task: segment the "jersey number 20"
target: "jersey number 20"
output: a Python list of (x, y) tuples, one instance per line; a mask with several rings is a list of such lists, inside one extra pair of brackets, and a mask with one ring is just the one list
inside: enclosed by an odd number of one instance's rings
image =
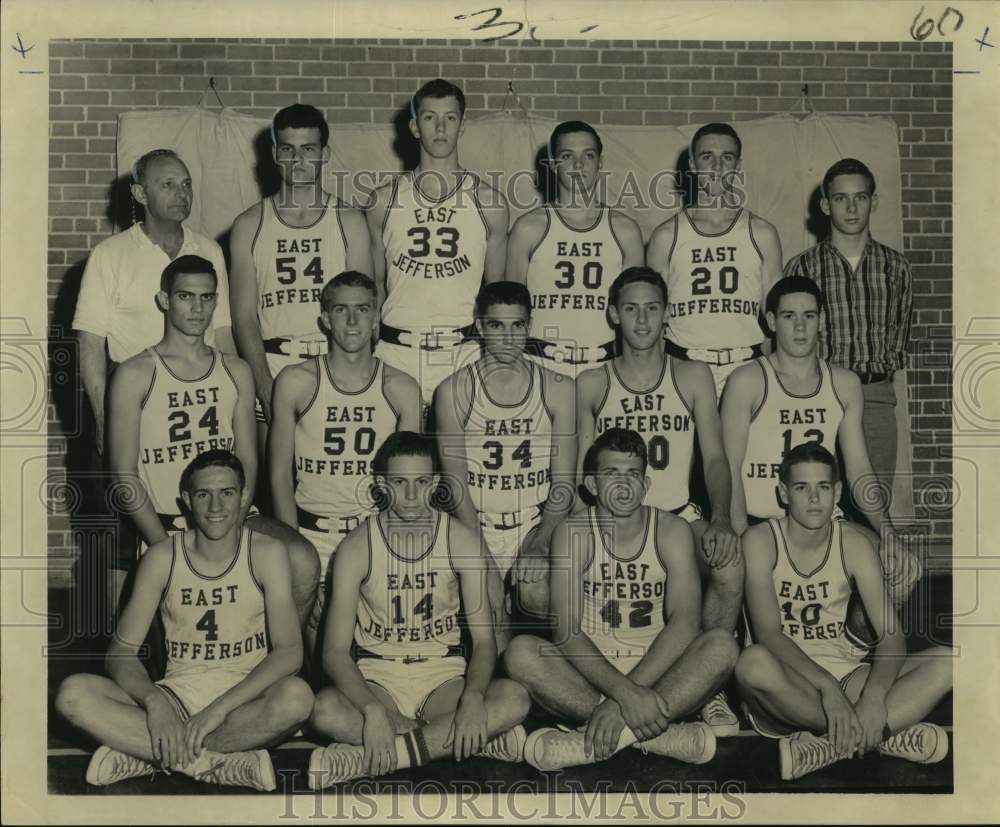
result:
[[(693, 295), (710, 295), (712, 291), (711, 279), (713, 273), (706, 267), (695, 267), (691, 274), (693, 279), (691, 291)], [(739, 274), (735, 267), (725, 266), (718, 271), (719, 291), (724, 294), (731, 294), (736, 292), (738, 288)]]

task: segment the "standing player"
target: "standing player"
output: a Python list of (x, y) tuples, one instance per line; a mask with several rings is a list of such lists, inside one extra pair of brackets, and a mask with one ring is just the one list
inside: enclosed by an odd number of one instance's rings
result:
[(323, 190), (323, 167), (330, 157), (328, 124), (320, 111), (307, 104), (294, 104), (279, 111), (272, 121), (273, 156), (282, 180), (277, 195), (262, 200), (237, 217), (232, 228), (232, 313), (238, 350), (251, 366), (256, 384), (260, 445), (263, 453), (272, 404), (273, 382), (281, 368), (325, 351), (326, 339), (319, 325), (321, 287), (334, 275), (348, 269), (371, 273), (369, 242), (363, 215)]
[[(481, 753), (514, 763), (521, 760), (525, 735), (520, 725), (531, 705), (524, 688), (509, 679), (492, 679), (496, 656), (485, 586), (485, 567), (478, 534), (431, 505), (440, 479), (435, 467), (435, 448), (431, 440), (411, 432), (397, 432), (380, 447), (373, 461), (375, 477), (388, 502), (386, 511), (371, 517), (344, 540), (335, 558), (331, 607), (326, 623), (324, 666), (334, 685), (318, 693), (311, 723), (336, 742), (312, 752), (309, 768), (309, 787), (320, 788), (366, 775), (378, 775), (448, 757), (460, 760)], [(458, 614), (464, 608), (472, 641), (472, 652), (468, 664), (461, 654)]]
[(443, 467), (454, 490), (459, 518), (472, 530), (481, 529), (503, 579), (517, 562), (517, 575), (547, 556), (550, 537), (573, 504), (572, 481), (576, 463), (573, 380), (530, 362), (523, 353), (531, 322), (531, 299), (525, 285), (506, 281), (485, 285), (476, 300), (476, 325), (483, 343), (482, 358), (441, 382), (435, 395), (434, 408)]
[(415, 170), (374, 191), (367, 215), (376, 280), (380, 294), (382, 322), (376, 354), (387, 363), (417, 378), (425, 405), (430, 403), (436, 385), (477, 352), (472, 342), (474, 300), (482, 283), (503, 279), (505, 265), (508, 217), (505, 197), (459, 165), (458, 142), (464, 128), (465, 98), (461, 89), (441, 78), (423, 85), (412, 98), (410, 131), (420, 144), (420, 162)]
[(913, 299), (911, 267), (904, 255), (871, 238), (870, 225), (871, 212), (877, 208), (876, 182), (870, 169), (858, 159), (845, 158), (832, 165), (822, 178), (820, 209), (830, 218), (830, 236), (789, 261), (784, 274), (804, 276), (816, 281), (822, 289), (824, 318), (820, 333), (821, 351), (831, 364), (856, 372), (861, 382), (864, 401), (863, 430), (875, 473), (887, 488), (896, 469), (897, 427), (895, 414), (896, 398), (893, 382), (894, 373), (906, 366)]
[[(924, 764), (942, 760), (948, 752), (948, 736), (940, 726), (919, 722), (952, 688), (952, 651), (938, 646), (907, 657), (905, 639), (883, 582), (879, 564), (866, 537), (850, 523), (831, 519), (841, 486), (835, 458), (819, 443), (810, 440), (791, 449), (780, 462), (779, 485), (788, 505), (788, 516), (749, 529), (743, 538), (747, 569), (746, 597), (755, 644), (743, 651), (735, 670), (756, 729), (766, 736), (781, 737), (779, 748), (782, 779), (796, 778), (854, 754), (876, 749), (881, 753)], [(860, 662), (864, 652), (855, 650), (844, 636), (847, 606), (853, 586), (857, 588), (879, 639), (871, 665)]]
[[(920, 574), (920, 562), (891, 535), (888, 517), (872, 505), (879, 499), (865, 495), (862, 489), (872, 475), (862, 428), (863, 400), (859, 378), (850, 371), (830, 365), (818, 357), (818, 328), (822, 300), (818, 286), (808, 278), (799, 276), (780, 279), (769, 292), (766, 304), (768, 325), (775, 334), (774, 352), (738, 368), (729, 378), (722, 404), (724, 439), (733, 477), (733, 525), (741, 535), (748, 525), (785, 515), (778, 478), (781, 460), (794, 446), (809, 440), (842, 453), (850, 489), (862, 493), (856, 499), (874, 528), (887, 535), (880, 545), (893, 599), (897, 606), (908, 595)], [(870, 543), (879, 548), (879, 538), (867, 531)]]
[[(596, 436), (616, 427), (638, 432), (646, 441), (650, 483), (643, 503), (679, 515), (690, 523), (696, 543), (703, 553), (695, 555), (705, 585), (701, 628), (735, 630), (742, 601), (744, 570), (736, 536), (729, 521), (730, 472), (724, 449), (715, 390), (709, 368), (702, 362), (680, 360), (663, 353), (662, 332), (668, 293), (661, 275), (646, 267), (632, 267), (619, 274), (609, 290), (609, 315), (622, 334), (621, 354), (603, 366), (583, 372), (577, 383), (579, 456), (585, 456)], [(700, 509), (688, 499), (696, 432), (701, 452), (705, 480), (712, 509), (711, 523), (702, 519)], [(718, 735), (735, 735), (740, 725), (721, 692), (701, 712)]]
[(311, 540), (320, 554), (321, 584), (307, 631), (308, 652), (312, 654), (324, 604), (329, 561), (344, 537), (375, 509), (371, 493), (371, 455), (393, 431), (419, 429), (421, 410), (419, 390), (414, 379), (386, 365), (372, 355), (372, 338), (378, 322), (375, 282), (367, 275), (349, 270), (331, 279), (321, 293), (321, 320), (329, 335), (328, 353), (282, 369), (275, 384), (270, 445), (270, 476), (276, 516)]
[(760, 355), (764, 335), (759, 323), (760, 309), (771, 285), (781, 274), (782, 257), (779, 237), (773, 225), (743, 207), (745, 192), (736, 186), (743, 143), (733, 128), (726, 124), (710, 123), (698, 129), (690, 143), (690, 163), (697, 180), (697, 200), (695, 206), (683, 209), (654, 230), (647, 248), (647, 264), (666, 275), (669, 298), (669, 318), (666, 331), (666, 346), (670, 355), (709, 363), (719, 397), (727, 376), (742, 362)]
[(132, 167), (131, 195), (145, 210), (144, 220), (100, 243), (89, 256), (72, 325), (79, 332), (81, 377), (97, 424), (96, 449), (103, 454), (108, 358), (116, 366), (159, 341), (163, 331), (162, 319), (152, 298), (156, 295), (164, 268), (173, 260), (183, 255), (196, 255), (209, 260), (218, 276), (218, 291), (222, 303), (206, 338), (227, 352), (233, 352), (224, 259), (218, 243), (182, 225), (190, 215), (193, 196), (191, 176), (183, 161), (172, 150), (158, 149), (141, 156)]
[[(254, 533), (241, 519), (245, 478), (240, 460), (227, 451), (213, 450), (201, 454), (183, 471), (182, 496), (194, 515), (194, 528), (154, 544), (142, 558), (133, 591), (108, 652), (105, 666), (112, 679), (90, 674), (75, 674), (62, 683), (56, 698), (57, 710), (101, 744), (87, 769), (87, 782), (98, 786), (173, 769), (203, 781), (268, 790), (275, 789), (274, 772), (265, 746), (290, 734), (308, 718), (313, 698), (308, 686), (295, 675), (302, 661), (301, 638), (297, 625), (286, 556), (277, 540)], [(168, 660), (166, 678), (152, 684), (136, 653), (159, 608), (164, 620)]]
[(527, 349), (542, 359), (545, 366), (576, 378), (579, 371), (611, 358), (614, 353), (614, 334), (607, 324), (607, 281), (626, 268), (644, 264), (643, 242), (638, 225), (629, 217), (598, 202), (597, 195), (602, 163), (603, 144), (595, 129), (583, 121), (567, 121), (556, 126), (549, 140), (549, 163), (555, 170), (557, 191), (554, 205), (542, 205), (520, 217), (512, 227), (508, 249), (506, 279), (527, 285), (532, 298), (534, 336)]
[(611, 428), (596, 439), (584, 459), (585, 484), (598, 505), (560, 524), (553, 538), (549, 601), (556, 619), (555, 645), (528, 634), (513, 639), (504, 656), (508, 674), (527, 687), (533, 699), (555, 715), (587, 726), (585, 732), (541, 729), (531, 733), (525, 746), (525, 761), (544, 770), (595, 762), (635, 742), (645, 750), (694, 763), (710, 761), (715, 751), (715, 734), (707, 723), (673, 724), (677, 719), (697, 709), (723, 685), (731, 673), (738, 653), (732, 634), (719, 628), (701, 633), (701, 593), (691, 531), (685, 520), (641, 503), (648, 485), (645, 442), (636, 432)]
[[(240, 459), (246, 476), (241, 518), (246, 518), (253, 495), (257, 464), (253, 417), (253, 380), (245, 361), (210, 347), (204, 341), (219, 299), (217, 275), (211, 262), (195, 255), (177, 257), (164, 269), (156, 299), (165, 316), (165, 335), (157, 344), (123, 363), (113, 376), (110, 397), (109, 466), (129, 494), (120, 499), (139, 532), (142, 550), (164, 540), (169, 535), (187, 528), (179, 485), (183, 470), (194, 457), (210, 449), (232, 450)], [(312, 608), (318, 564), (314, 548), (281, 523), (259, 516), (253, 518), (254, 530), (275, 537), (289, 552), (296, 605), (303, 623)], [(121, 558), (121, 581), (135, 563), (134, 547)]]

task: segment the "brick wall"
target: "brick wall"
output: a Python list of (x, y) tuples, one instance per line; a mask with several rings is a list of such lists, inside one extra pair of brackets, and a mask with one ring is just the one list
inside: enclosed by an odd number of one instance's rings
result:
[[(951, 347), (952, 57), (949, 43), (878, 43), (698, 41), (547, 41), (531, 46), (512, 41), (484, 43), (467, 40), (168, 40), (134, 41), (96, 40), (50, 42), (50, 130), (48, 294), (53, 323), (51, 337), (54, 362), (68, 332), (78, 284), (88, 252), (128, 216), (124, 199), (114, 197), (116, 115), (130, 109), (197, 105), (211, 75), (226, 104), (252, 115), (269, 118), (277, 108), (299, 98), (325, 109), (331, 121), (390, 123), (419, 82), (439, 75), (462, 80), (471, 111), (500, 109), (511, 79), (525, 107), (539, 115), (561, 119), (582, 118), (597, 124), (680, 124), (755, 118), (772, 113), (796, 111), (802, 85), (807, 82), (816, 111), (891, 117), (899, 125), (905, 246), (915, 277), (911, 403), (916, 511), (936, 540), (950, 540), (951, 520), (947, 496), (942, 502), (936, 482), (951, 476)], [(52, 470), (58, 473), (85, 445), (70, 436), (81, 430), (72, 384), (54, 393), (50, 428), (54, 449)], [(68, 517), (57, 514), (51, 524), (50, 545), (52, 555), (73, 554)]]

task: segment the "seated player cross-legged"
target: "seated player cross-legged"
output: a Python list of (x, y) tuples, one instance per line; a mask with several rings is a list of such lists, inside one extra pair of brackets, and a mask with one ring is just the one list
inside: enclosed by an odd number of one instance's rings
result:
[[(314, 698), (307, 684), (295, 675), (302, 663), (302, 644), (292, 595), (288, 559), (278, 541), (250, 529), (241, 519), (241, 498), (245, 482), (241, 462), (231, 453), (216, 449), (199, 455), (185, 470), (181, 481), (182, 497), (193, 513), (194, 527), (154, 544), (140, 560), (135, 586), (108, 651), (106, 665), (110, 677), (79, 673), (66, 679), (57, 691), (56, 709), (102, 745), (90, 761), (86, 782), (102, 786), (132, 777), (153, 775), (156, 770), (177, 771), (199, 780), (266, 790), (275, 789), (274, 771), (264, 746), (281, 741), (308, 719)], [(154, 685), (136, 655), (158, 609), (164, 622), (167, 659), (166, 677)]]
[(598, 762), (628, 745), (693, 763), (703, 763), (714, 757), (716, 738), (708, 723), (674, 723), (699, 708), (729, 679), (739, 651), (730, 632), (717, 628), (701, 633), (701, 596), (691, 528), (683, 519), (642, 503), (648, 483), (645, 441), (636, 432), (610, 428), (595, 440), (585, 459), (585, 485), (598, 502), (595, 508), (574, 515), (557, 528), (552, 544), (550, 563), (550, 605), (556, 621), (555, 643), (526, 634), (513, 639), (504, 654), (508, 674), (527, 687), (533, 699), (550, 712), (576, 723), (585, 722), (584, 731), (565, 732), (550, 727), (532, 732), (525, 746), (525, 761), (542, 770)]
[[(836, 460), (825, 448), (812, 441), (795, 446), (782, 460), (779, 477), (780, 493), (787, 503), (787, 515), (750, 528), (742, 537), (747, 569), (746, 599), (754, 644), (743, 650), (735, 670), (753, 725), (761, 734), (778, 738), (782, 779), (797, 778), (847, 757), (875, 749), (884, 754), (920, 763), (935, 763), (948, 753), (948, 737), (941, 727), (920, 721), (952, 688), (952, 650), (938, 645), (910, 656), (873, 547), (861, 530), (847, 521), (830, 519), (841, 488)], [(845, 636), (846, 606), (855, 586), (878, 638), (872, 663), (861, 663), (865, 652), (854, 647)]]
[[(577, 380), (578, 456), (583, 457), (596, 436), (615, 426), (637, 431), (646, 440), (650, 483), (643, 502), (679, 516), (689, 522), (696, 542), (696, 558), (703, 583), (702, 628), (735, 630), (742, 601), (744, 570), (737, 538), (730, 524), (731, 477), (724, 449), (716, 392), (710, 369), (703, 361), (678, 359), (665, 353), (661, 334), (667, 311), (667, 288), (661, 275), (648, 267), (630, 267), (619, 274), (610, 287), (608, 304), (611, 320), (621, 333), (621, 353), (612, 360), (583, 373)], [(740, 724), (721, 691), (704, 706), (701, 715), (719, 737), (736, 735)], [(711, 512), (711, 522), (702, 519), (701, 511), (688, 497), (697, 436)], [(525, 605), (547, 599), (547, 595), (529, 586), (522, 591)]]
[[(486, 594), (486, 565), (479, 535), (431, 504), (439, 484), (434, 443), (419, 434), (401, 431), (390, 436), (373, 458), (373, 474), (387, 509), (369, 518), (346, 537), (334, 558), (331, 603), (325, 627), (324, 669), (334, 683), (317, 694), (311, 723), (335, 742), (312, 752), (309, 767), (309, 784), (314, 789), (364, 776), (376, 776), (452, 756), (457, 760), (480, 754), (515, 763), (522, 760), (525, 733), (521, 724), (531, 704), (525, 688), (510, 680), (492, 678), (496, 657), (489, 603)], [(460, 649), (459, 611), (464, 607), (473, 649), (467, 663)]]

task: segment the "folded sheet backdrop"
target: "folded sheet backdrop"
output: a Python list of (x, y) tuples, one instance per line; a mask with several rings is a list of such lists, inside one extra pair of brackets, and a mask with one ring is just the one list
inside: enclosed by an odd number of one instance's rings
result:
[[(874, 238), (902, 250), (901, 184), (897, 126), (889, 118), (813, 115), (804, 118), (780, 115), (737, 123), (743, 146), (743, 166), (749, 208), (773, 223), (779, 231), (785, 260), (814, 244), (823, 225), (818, 206), (818, 189), (824, 170), (841, 157), (855, 157), (867, 163), (877, 179), (879, 202), (870, 222)], [(189, 167), (194, 184), (194, 202), (189, 225), (223, 242), (235, 217), (265, 194), (274, 175), (270, 159), (269, 122), (228, 109), (182, 108), (125, 112), (119, 118), (117, 157), (119, 175), (127, 175), (137, 157), (159, 147), (175, 149)], [(687, 147), (696, 127), (600, 125), (609, 203), (618, 205), (638, 222), (645, 238), (680, 206), (672, 172), (685, 167)], [(501, 189), (511, 202), (511, 220), (542, 201), (535, 183), (538, 161), (546, 156), (546, 140), (557, 122), (512, 111), (469, 117), (460, 146), (461, 163)], [(403, 115), (393, 124), (332, 124), (328, 188), (349, 202), (363, 199), (377, 181), (404, 169), (413, 148)], [(893, 515), (912, 515), (909, 424), (905, 375), (896, 376), (899, 463), (893, 493)]]

